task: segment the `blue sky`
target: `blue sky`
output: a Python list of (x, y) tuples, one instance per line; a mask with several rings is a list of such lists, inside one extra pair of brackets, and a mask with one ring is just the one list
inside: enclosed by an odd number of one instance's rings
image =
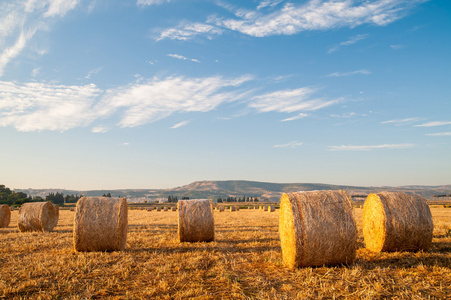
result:
[(0, 2), (0, 183), (12, 188), (110, 189), (129, 188), (169, 188), (200, 180), (220, 180), (237, 179), (276, 182), (310, 182), (367, 186), (430, 185), (451, 184), (451, 33), (451, 2), (446, 0), (311, 0), (295, 1), (273, 0), (236, 1), (177, 0), (95, 1), (75, 0), (8, 0)]

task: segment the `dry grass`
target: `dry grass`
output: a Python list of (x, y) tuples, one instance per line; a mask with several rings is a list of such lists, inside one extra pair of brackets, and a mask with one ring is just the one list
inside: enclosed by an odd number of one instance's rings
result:
[(431, 208), (435, 226), (432, 248), (426, 253), (397, 252), (376, 254), (364, 249), (361, 225), (362, 209), (355, 209), (359, 234), (356, 261), (350, 266), (321, 267), (290, 270), (283, 267), (278, 232), (278, 211), (270, 214), (257, 210), (243, 210), (235, 213), (215, 211), (215, 241), (208, 243), (179, 243), (177, 235), (177, 212), (152, 212), (137, 210), (129, 211), (129, 231), (126, 250), (122, 252), (100, 252), (74, 253), (72, 245), (72, 229), (74, 212), (61, 209), (59, 222), (53, 232), (36, 233), (32, 232), (20, 233), (17, 228), (18, 211), (12, 212), (10, 226), (0, 229), (0, 298), (11, 299), (182, 299), (190, 298), (205, 299), (380, 299), (388, 298), (401, 299), (445, 299), (451, 295), (451, 208)]

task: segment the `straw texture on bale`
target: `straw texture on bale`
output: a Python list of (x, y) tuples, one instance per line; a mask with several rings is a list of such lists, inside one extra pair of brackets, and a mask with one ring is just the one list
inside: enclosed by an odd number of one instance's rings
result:
[(268, 206), (264, 206), (263, 209), (264, 211), (268, 211)]
[(269, 206), (268, 211), (271, 212), (275, 212), (275, 206)]
[(44, 202), (24, 203), (21, 207), (19, 211), (18, 224), (18, 228), (21, 232), (30, 231), (52, 231), (56, 225), (58, 221), (58, 213), (52, 203), (48, 201), (49, 202)]
[(353, 216), (352, 206), (349, 198), (344, 191), (311, 191), (283, 194), (280, 201), (279, 222), (279, 231), (284, 265), (290, 268), (353, 263), (356, 255), (357, 235), (356, 225)]
[(230, 206), (230, 210), (231, 212), (235, 212), (237, 210), (235, 206)]
[(125, 198), (99, 197), (84, 197), (78, 200), (74, 220), (74, 229), (73, 233), (74, 243), (74, 249), (77, 251), (120, 251), (125, 249), (126, 243), (128, 224), (128, 213), (127, 202)]
[(164, 207), (163, 209), (164, 211), (168, 211), (168, 207)]
[(161, 207), (157, 207), (156, 210), (157, 211), (161, 211)]
[(396, 192), (383, 192), (376, 194), (370, 194), (367, 198), (364, 204), (362, 224), (365, 244), (366, 248), (374, 252), (389, 251), (427, 251), (431, 246), (433, 234), (433, 224), (431, 212), (424, 198), (419, 195)]
[(171, 207), (171, 211), (176, 211), (177, 209), (175, 206), (173, 207)]
[(178, 234), (180, 242), (202, 242), (200, 241), (208, 242), (214, 240), (214, 223), (212, 201), (211, 199), (197, 199), (193, 200), (178, 200)]
[(9, 226), (11, 217), (11, 211), (9, 206), (7, 205), (0, 205), (0, 228), (5, 228)]
[(224, 206), (219, 206), (219, 210), (220, 212), (224, 212)]

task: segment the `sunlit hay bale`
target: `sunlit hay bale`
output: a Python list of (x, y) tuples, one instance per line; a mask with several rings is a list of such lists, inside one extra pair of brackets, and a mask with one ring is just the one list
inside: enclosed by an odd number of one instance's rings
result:
[(18, 228), (21, 232), (30, 231), (52, 231), (56, 225), (58, 221), (58, 213), (52, 203), (48, 201), (49, 202), (42, 202), (24, 203), (21, 207), (19, 211), (18, 222)]
[(224, 212), (224, 206), (219, 206), (219, 210), (220, 212)]
[(158, 206), (156, 209), (156, 211), (159, 211), (157, 212), (161, 211), (161, 207)]
[(10, 208), (10, 211), (14, 211), (15, 209), (12, 205)]
[(71, 207), (70, 210), (71, 211), (75, 211), (75, 207)]
[(5, 204), (6, 205), (0, 205), (0, 228), (5, 228), (9, 226), (11, 217), (11, 210), (9, 206)]
[(230, 206), (230, 212), (235, 212), (237, 210), (235, 206)]
[(420, 250), (427, 251), (431, 246), (433, 234), (433, 224), (431, 212), (424, 198), (419, 195), (396, 192), (383, 192), (377, 194), (373, 193), (368, 196), (364, 204), (362, 223), (365, 246), (368, 249), (375, 252), (388, 251), (416, 251)]
[(264, 206), (259, 206), (259, 209), (262, 210), (264, 209)]
[(176, 211), (177, 209), (175, 206), (173, 207), (171, 207), (171, 211)]
[(152, 207), (148, 207), (147, 210), (148, 211), (152, 211), (154, 209)]
[(164, 207), (163, 209), (165, 212), (168, 211), (168, 207)]
[(213, 216), (212, 203), (211, 199), (197, 199), (193, 200), (178, 200), (178, 234), (180, 242), (202, 242), (200, 241), (208, 242), (214, 240), (214, 220)]
[(84, 197), (78, 200), (74, 220), (74, 229), (73, 233), (74, 247), (75, 251), (119, 251), (125, 249), (128, 225), (128, 215), (127, 202), (125, 198), (99, 197)]
[(268, 211), (269, 212), (275, 212), (275, 206), (271, 206), (273, 205), (269, 206)]
[(264, 206), (263, 209), (263, 211), (268, 211), (268, 206)]
[(279, 231), (284, 265), (290, 268), (342, 264), (348, 264), (353, 262), (356, 255), (357, 231), (350, 199), (344, 191), (309, 191), (283, 194), (280, 201), (279, 222)]

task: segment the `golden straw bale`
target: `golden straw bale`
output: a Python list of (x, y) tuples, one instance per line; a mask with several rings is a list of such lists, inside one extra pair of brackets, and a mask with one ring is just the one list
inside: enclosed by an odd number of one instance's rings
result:
[(264, 206), (263, 209), (263, 211), (268, 211), (268, 206)]
[(196, 199), (194, 200), (178, 200), (178, 234), (180, 242), (198, 242), (203, 241), (208, 242), (214, 240), (214, 222), (212, 204), (212, 199)]
[(156, 207), (156, 211), (161, 211), (161, 207), (157, 206), (159, 207)]
[(168, 211), (168, 207), (164, 207), (163, 209), (164, 211)]
[(269, 206), (268, 211), (271, 212), (275, 212), (275, 206), (271, 206), (273, 205)]
[(171, 211), (176, 211), (177, 209), (174, 205), (172, 208), (171, 206)]
[(127, 202), (125, 198), (99, 197), (84, 197), (78, 200), (74, 220), (74, 229), (73, 233), (74, 247), (75, 251), (119, 251), (125, 249), (126, 243), (128, 224), (128, 213)]
[(58, 213), (52, 203), (50, 201), (46, 202), (40, 202), (24, 203), (21, 207), (19, 211), (18, 224), (18, 228), (21, 232), (30, 231), (52, 231), (56, 225), (58, 221)]
[(389, 251), (416, 251), (420, 250), (427, 251), (431, 246), (433, 234), (433, 224), (431, 212), (424, 198), (419, 195), (396, 192), (383, 192), (377, 194), (373, 193), (368, 196), (364, 204), (362, 224), (365, 244), (366, 248), (374, 252)]
[(224, 212), (224, 206), (219, 206), (219, 210), (220, 212)]
[(230, 206), (230, 212), (233, 212), (237, 210), (235, 206)]
[(9, 206), (5, 204), (4, 205), (0, 205), (0, 228), (7, 228), (10, 223), (11, 215), (11, 211)]
[(353, 262), (356, 256), (357, 230), (353, 215), (352, 205), (348, 196), (344, 191), (309, 191), (283, 194), (280, 201), (279, 228), (283, 261), (288, 268), (312, 266), (330, 265)]

